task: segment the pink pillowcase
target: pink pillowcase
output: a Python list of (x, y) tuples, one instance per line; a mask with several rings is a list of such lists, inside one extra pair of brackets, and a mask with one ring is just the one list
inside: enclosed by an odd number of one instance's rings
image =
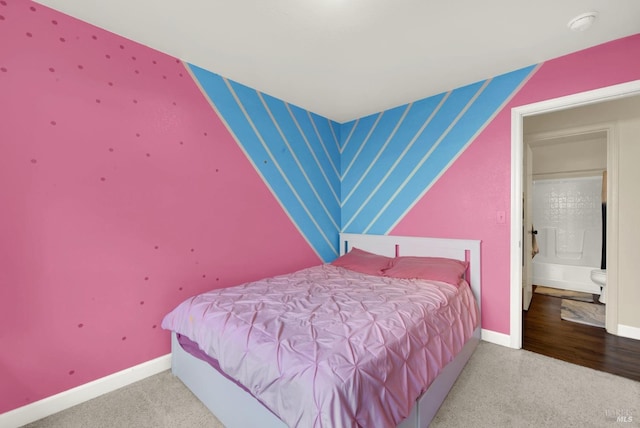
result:
[(458, 286), (466, 271), (468, 266), (468, 262), (448, 258), (403, 256), (405, 257), (396, 257), (390, 267), (384, 271), (384, 276), (409, 279), (413, 278), (445, 282), (446, 283)]
[(332, 265), (342, 267), (361, 273), (372, 275), (382, 276), (385, 269), (390, 268), (393, 258), (388, 257), (368, 252), (354, 247), (349, 252), (338, 258), (331, 263)]

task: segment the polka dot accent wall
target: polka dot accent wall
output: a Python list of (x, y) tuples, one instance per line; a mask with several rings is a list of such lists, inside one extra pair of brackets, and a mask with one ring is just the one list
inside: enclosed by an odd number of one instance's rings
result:
[(170, 334), (159, 327), (162, 317), (180, 301), (196, 293), (319, 263), (318, 256), (296, 229), (201, 92), (185, 65), (178, 60), (26, 0), (0, 0), (0, 193), (2, 197), (0, 299), (0, 414), (168, 353)]

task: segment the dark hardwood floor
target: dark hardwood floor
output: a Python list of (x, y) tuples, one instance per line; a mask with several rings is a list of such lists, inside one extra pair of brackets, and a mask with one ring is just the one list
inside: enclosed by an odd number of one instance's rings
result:
[(529, 310), (523, 313), (523, 348), (527, 350), (565, 361), (640, 381), (640, 340), (630, 339), (609, 334), (605, 329), (567, 321), (560, 319), (561, 303), (561, 298), (534, 293)]

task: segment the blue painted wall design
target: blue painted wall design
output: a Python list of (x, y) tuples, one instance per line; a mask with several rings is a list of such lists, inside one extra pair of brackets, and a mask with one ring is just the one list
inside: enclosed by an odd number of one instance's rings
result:
[(436, 181), (491, 120), (534, 70), (532, 66), (382, 112), (343, 124), (341, 131), (341, 180), (342, 184), (341, 225), (343, 231), (355, 233), (387, 234)]
[(340, 125), (327, 119), (190, 64), (191, 71), (205, 93), (265, 182), (294, 223), (322, 260), (331, 261), (337, 256), (340, 225), (340, 162), (339, 139)]
[(522, 69), (342, 124), (337, 123), (193, 65), (188, 66), (207, 96), (267, 185), (306, 239), (324, 261), (331, 261), (338, 255), (338, 232), (387, 234), (437, 180), (500, 110), (532, 73), (534, 66)]

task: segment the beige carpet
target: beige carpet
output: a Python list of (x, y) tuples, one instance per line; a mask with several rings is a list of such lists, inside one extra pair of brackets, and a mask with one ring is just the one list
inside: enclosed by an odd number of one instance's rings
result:
[[(621, 427), (640, 427), (640, 383), (610, 374), (575, 365), (523, 350), (514, 350), (482, 341), (446, 399), (432, 423), (430, 428), (489, 427), (578, 427), (582, 428)], [(220, 428), (220, 424), (170, 372), (165, 372), (28, 425), (29, 428), (196, 428), (203, 427)], [(616, 422), (617, 415), (622, 412), (632, 415), (633, 422)]]
[(161, 373), (91, 400), (25, 426), (31, 428), (198, 428), (202, 427), (213, 428), (225, 428), (207, 409), (179, 380), (168, 371)]
[(561, 319), (582, 324), (598, 327), (605, 328), (605, 305), (572, 300), (566, 299), (562, 299), (561, 308)]
[(574, 300), (588, 302), (593, 302), (593, 294), (567, 290), (552, 288), (553, 287), (536, 286), (534, 292), (540, 294), (561, 298)]

